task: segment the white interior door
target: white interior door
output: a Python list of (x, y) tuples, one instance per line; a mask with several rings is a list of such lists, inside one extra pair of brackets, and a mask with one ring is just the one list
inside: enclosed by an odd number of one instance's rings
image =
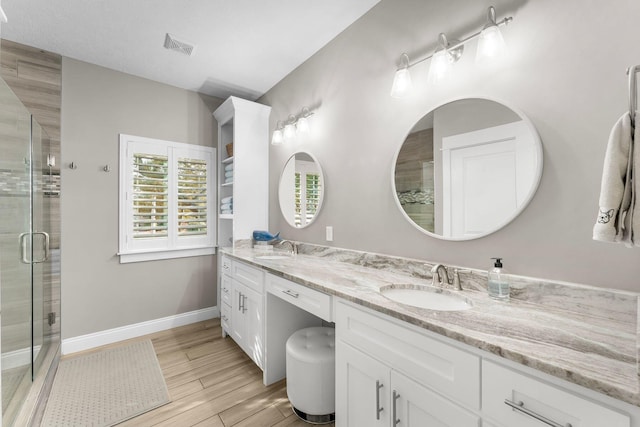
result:
[(535, 178), (535, 165), (526, 159), (535, 152), (534, 142), (527, 131), (525, 123), (521, 121), (443, 138), (442, 146), (443, 172), (443, 236), (453, 238), (466, 238), (484, 234), (510, 221), (520, 205), (525, 201)]

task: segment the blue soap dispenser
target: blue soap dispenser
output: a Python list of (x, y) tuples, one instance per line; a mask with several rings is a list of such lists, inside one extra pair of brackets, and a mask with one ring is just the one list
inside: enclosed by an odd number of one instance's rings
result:
[(503, 268), (502, 258), (490, 258), (495, 261), (494, 266), (488, 273), (488, 293), (491, 298), (499, 300), (508, 300), (510, 292), (509, 280), (508, 276)]

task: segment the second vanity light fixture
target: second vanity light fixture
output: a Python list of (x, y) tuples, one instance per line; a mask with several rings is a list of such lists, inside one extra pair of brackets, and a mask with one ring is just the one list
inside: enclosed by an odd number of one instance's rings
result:
[(428, 82), (435, 85), (446, 76), (453, 64), (459, 60), (463, 52), (465, 43), (479, 37), (476, 62), (482, 62), (495, 59), (504, 54), (506, 47), (499, 27), (510, 23), (514, 18), (508, 17), (496, 23), (496, 14), (494, 6), (489, 6), (487, 13), (487, 22), (483, 29), (460, 41), (449, 41), (444, 33), (440, 33), (438, 37), (438, 47), (433, 54), (412, 63), (406, 53), (401, 54), (401, 67), (396, 71), (391, 92), (392, 97), (400, 98), (408, 95), (412, 87), (410, 68), (431, 58), (431, 63), (429, 71)]
[(271, 143), (273, 145), (280, 145), (284, 142), (287, 142), (291, 140), (298, 134), (306, 134), (310, 130), (308, 118), (314, 114), (307, 107), (303, 107), (301, 112), (298, 116), (290, 115), (286, 121), (277, 121), (276, 128), (273, 133)]

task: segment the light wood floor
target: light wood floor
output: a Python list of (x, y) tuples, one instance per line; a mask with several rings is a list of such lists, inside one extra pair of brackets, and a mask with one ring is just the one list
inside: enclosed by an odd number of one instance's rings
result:
[(188, 427), (192, 426), (231, 427), (310, 427), (299, 419), (293, 413), (286, 395), (286, 385), (284, 380), (267, 387), (262, 384), (262, 373), (230, 337), (222, 339), (219, 318), (141, 337), (134, 340), (151, 338), (168, 387), (172, 402), (123, 423), (119, 426), (171, 426)]

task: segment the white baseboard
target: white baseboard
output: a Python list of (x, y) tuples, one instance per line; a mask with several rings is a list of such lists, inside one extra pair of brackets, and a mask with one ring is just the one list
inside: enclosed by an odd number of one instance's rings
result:
[(139, 323), (116, 328), (71, 338), (62, 340), (61, 353), (64, 355), (81, 351), (116, 342), (141, 336), (189, 324), (220, 317), (220, 312), (219, 307), (216, 306), (207, 308)]
[[(31, 347), (21, 349), (12, 351), (2, 354), (0, 361), (3, 370), (11, 369), (16, 367), (30, 365), (32, 356), (31, 353)], [(34, 347), (34, 353), (33, 358), (36, 359), (40, 351), (41, 347), (39, 344), (38, 346)]]

